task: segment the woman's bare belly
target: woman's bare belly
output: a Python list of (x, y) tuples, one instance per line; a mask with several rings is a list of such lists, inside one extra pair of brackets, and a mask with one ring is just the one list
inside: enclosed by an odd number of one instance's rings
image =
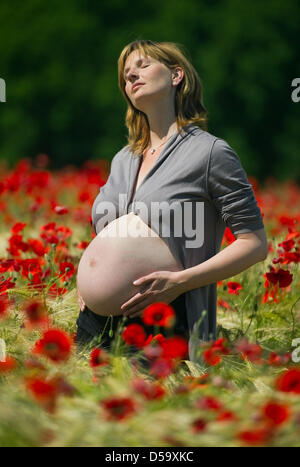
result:
[(83, 254), (78, 265), (77, 280), (77, 287), (87, 307), (95, 313), (104, 316), (122, 314), (120, 307), (141, 289), (131, 283), (142, 276), (158, 270), (177, 271), (183, 269), (176, 261), (165, 242), (137, 215), (129, 213), (109, 223), (91, 242)]

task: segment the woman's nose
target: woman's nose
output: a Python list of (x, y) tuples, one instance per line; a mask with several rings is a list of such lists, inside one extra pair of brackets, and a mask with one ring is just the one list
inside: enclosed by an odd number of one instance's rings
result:
[(132, 75), (129, 79), (129, 82), (132, 84), (139, 79), (138, 78), (136, 75)]
[(138, 78), (138, 74), (134, 71), (132, 71), (128, 73), (128, 77), (129, 81), (133, 82), (131, 81), (134, 80)]

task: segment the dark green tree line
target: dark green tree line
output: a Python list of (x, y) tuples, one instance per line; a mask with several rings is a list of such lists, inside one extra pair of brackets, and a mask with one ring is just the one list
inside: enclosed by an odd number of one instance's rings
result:
[(6, 103), (0, 103), (0, 158), (7, 159), (12, 166), (20, 157), (32, 157), (43, 151), (50, 156), (53, 168), (68, 164), (81, 165), (86, 159), (111, 158), (126, 142), (126, 128), (124, 124), (126, 105), (117, 85), (117, 60), (123, 46), (138, 38), (159, 41), (172, 41), (183, 44), (202, 80), (204, 91), (204, 102), (208, 112), (208, 131), (227, 140), (238, 153), (248, 173), (262, 180), (271, 175), (281, 180), (291, 177), (300, 182), (299, 125), (300, 105), (291, 100), (291, 85), (293, 78), (300, 77), (299, 62), (299, 2), (291, 0), (284, 2), (280, 0), (242, 2), (238, 0), (166, 0), (162, 2), (146, 0), (133, 4), (128, 0), (70, 0), (46, 2), (39, 0), (17, 1), (7, 0), (0, 3), (0, 42), (1, 46), (0, 75), (6, 82)]

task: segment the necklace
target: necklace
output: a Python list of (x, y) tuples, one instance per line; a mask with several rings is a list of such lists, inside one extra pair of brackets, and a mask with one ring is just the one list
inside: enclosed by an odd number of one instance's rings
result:
[(173, 133), (167, 140), (163, 141), (160, 145), (155, 148), (150, 149), (150, 153), (151, 155), (154, 154), (155, 151), (161, 146), (169, 140), (175, 133)]

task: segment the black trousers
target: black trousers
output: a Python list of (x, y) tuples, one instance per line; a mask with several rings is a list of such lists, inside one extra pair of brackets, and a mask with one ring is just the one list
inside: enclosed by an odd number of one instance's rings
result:
[[(85, 307), (84, 311), (80, 311), (79, 316), (76, 322), (77, 326), (76, 341), (76, 345), (79, 349), (83, 346), (92, 342), (96, 342), (98, 337), (103, 333), (100, 344), (102, 348), (110, 349), (110, 345), (115, 336), (118, 326), (124, 315), (110, 317), (97, 315), (87, 307)], [(170, 329), (160, 328), (159, 332), (166, 337), (173, 335), (179, 335), (188, 340), (189, 335), (185, 302), (185, 294), (182, 294), (169, 304), (174, 308), (176, 319), (170, 334)], [(147, 335), (155, 334), (154, 326), (146, 326), (143, 322), (141, 317), (137, 317), (133, 318), (127, 318), (125, 324), (126, 325), (135, 323), (143, 326)], [(113, 331), (113, 336), (108, 335), (111, 328)]]

